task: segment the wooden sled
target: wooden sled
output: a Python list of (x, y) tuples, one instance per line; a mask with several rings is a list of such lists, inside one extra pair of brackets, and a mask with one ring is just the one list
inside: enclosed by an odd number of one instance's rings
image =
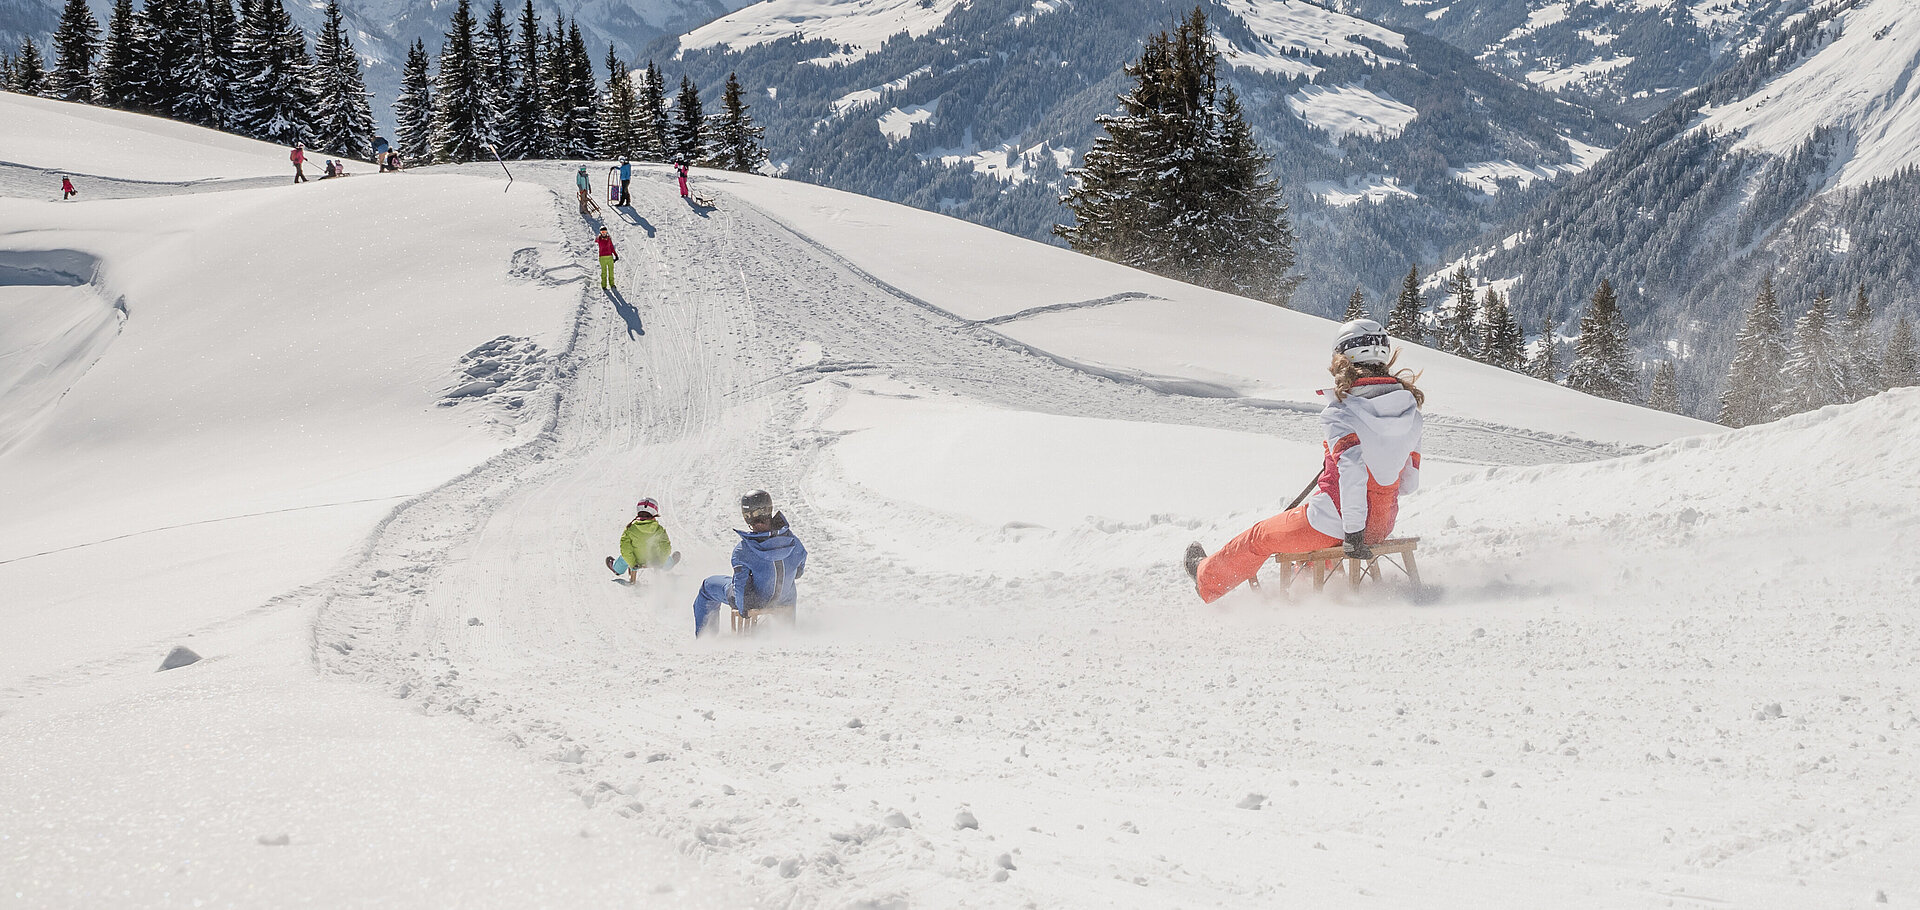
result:
[(779, 606), (752, 609), (744, 616), (730, 608), (726, 611), (729, 618), (731, 631), (736, 634), (751, 634), (754, 628), (764, 620), (782, 619), (789, 627), (796, 622), (796, 609), (790, 606)]
[[(1315, 591), (1323, 590), (1329, 578), (1344, 574), (1352, 588), (1358, 588), (1364, 580), (1370, 577), (1376, 582), (1384, 581), (1380, 565), (1383, 561), (1399, 569), (1408, 577), (1415, 592), (1420, 592), (1421, 586), (1415, 554), (1419, 537), (1392, 538), (1370, 546), (1375, 557), (1367, 560), (1346, 558), (1343, 547), (1338, 546), (1302, 553), (1275, 554), (1272, 559), (1282, 567), (1278, 592), (1284, 596), (1297, 578), (1310, 574)], [(1253, 586), (1260, 587), (1256, 578)]]

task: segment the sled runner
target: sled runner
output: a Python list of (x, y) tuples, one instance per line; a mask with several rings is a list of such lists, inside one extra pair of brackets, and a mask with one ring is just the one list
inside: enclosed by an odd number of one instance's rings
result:
[(1372, 545), (1373, 558), (1365, 560), (1347, 558), (1342, 547), (1337, 546), (1309, 552), (1276, 554), (1271, 558), (1282, 567), (1279, 591), (1284, 595), (1296, 579), (1303, 575), (1312, 575), (1314, 590), (1322, 590), (1330, 577), (1345, 574), (1350, 585), (1356, 589), (1369, 576), (1376, 582), (1384, 581), (1380, 565), (1383, 561), (1401, 570), (1410, 580), (1413, 590), (1418, 594), (1422, 589), (1415, 556), (1419, 537), (1389, 539)]
[(776, 606), (762, 608), (750, 609), (745, 616), (729, 608), (727, 612), (730, 620), (730, 629), (736, 634), (751, 634), (752, 630), (764, 620), (780, 619), (790, 627), (796, 622), (796, 611), (794, 606)]
[[(606, 567), (615, 574), (614, 580), (624, 583), (626, 575), (631, 567), (622, 556), (608, 556), (606, 560)], [(680, 560), (681, 556), (680, 552), (674, 551), (669, 556), (666, 562), (656, 568), (663, 571), (674, 568)], [(639, 568), (648, 568), (643, 566)]]

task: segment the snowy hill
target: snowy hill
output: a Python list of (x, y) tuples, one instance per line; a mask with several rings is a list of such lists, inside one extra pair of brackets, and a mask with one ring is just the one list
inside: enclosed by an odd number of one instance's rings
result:
[[(713, 208), (686, 205), (665, 168), (641, 169), (632, 210), (609, 211), (620, 293), (587, 288), (591, 228), (563, 204), (571, 166), (524, 162), (508, 192), (495, 167), (432, 168), (301, 185), (148, 183), (109, 175), (137, 117), (81, 121), (57, 166), (83, 174), (81, 202), (58, 202), (39, 169), (0, 163), (0, 383), (47, 365), (44, 378), (0, 386), (1, 427), (32, 423), (0, 452), (0, 622), (12, 659), (0, 666), (0, 831), (12, 832), (0, 877), (26, 906), (339, 903), (414, 906), (1334, 906), (1437, 907), (1872, 906), (1920, 892), (1911, 797), (1919, 784), (1912, 573), (1885, 555), (1913, 544), (1915, 480), (1898, 454), (1920, 444), (1920, 396), (1904, 392), (1732, 434), (1409, 347), (1429, 396), (1427, 485), (1401, 519), (1446, 597), (1435, 607), (1242, 593), (1202, 608), (1175, 560), (1189, 539), (1214, 546), (1287, 501), (1320, 459), (1314, 388), (1323, 378), (1330, 322), (1184, 286), (903, 206), (792, 182), (696, 171)], [(769, 488), (810, 548), (797, 629), (695, 641), (688, 606), (702, 575), (725, 571), (740, 490)], [(629, 589), (600, 568), (637, 497), (660, 499), (682, 566)], [(153, 667), (177, 643), (206, 659), (160, 674)]]

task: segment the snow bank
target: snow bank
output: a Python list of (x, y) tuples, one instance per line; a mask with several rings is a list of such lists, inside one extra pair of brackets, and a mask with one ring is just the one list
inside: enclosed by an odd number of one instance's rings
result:
[(0, 153), (0, 161), (78, 175), (107, 176), (123, 179), (173, 182), (267, 176), (292, 177), (289, 149), (161, 118), (91, 106), (0, 92)]

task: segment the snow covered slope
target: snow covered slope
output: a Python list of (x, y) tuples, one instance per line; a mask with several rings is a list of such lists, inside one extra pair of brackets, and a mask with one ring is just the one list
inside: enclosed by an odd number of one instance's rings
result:
[[(639, 168), (632, 209), (606, 212), (621, 257), (612, 294), (580, 287), (592, 225), (556, 212), (571, 166), (528, 163), (508, 194), (478, 166), (187, 196), (166, 185), (108, 185), (124, 198), (83, 203), (0, 200), (12, 278), (0, 293), (43, 312), (126, 298), (118, 334), (1, 461), (0, 574), (0, 634), (29, 665), (0, 664), (0, 832), (0, 877), (26, 906), (298, 903), (495, 906), (1382, 907), (1868, 907), (1920, 891), (1914, 596), (1910, 570), (1883, 549), (1910, 547), (1919, 492), (1900, 454), (1920, 443), (1920, 394), (1896, 394), (1742, 433), (1689, 436), (1699, 425), (1614, 404), (1582, 409), (1527, 379), (1407, 349), (1431, 397), (1428, 490), (1408, 501), (1401, 530), (1423, 536), (1423, 572), (1446, 593), (1437, 606), (1244, 591), (1203, 608), (1175, 560), (1189, 539), (1214, 547), (1289, 499), (1319, 463), (1312, 387), (1332, 326), (899, 207), (781, 181), (695, 172), (715, 207), (687, 205), (665, 167)], [(797, 628), (696, 641), (688, 603), (703, 574), (726, 571), (740, 490), (769, 488), (810, 549)], [(682, 566), (627, 588), (600, 568), (638, 496), (660, 499)], [(534, 361), (550, 366), (517, 410), (502, 400)], [(158, 654), (179, 642), (207, 659), (155, 675)], [(79, 350), (40, 318), (40, 350)], [(62, 533), (74, 548), (43, 556), (20, 548)], [(530, 338), (550, 353), (532, 360), (496, 334)], [(246, 516), (390, 494), (395, 501)]]
[[(27, 166), (53, 172), (52, 188), (57, 196), (59, 173), (110, 176), (116, 179), (176, 182), (263, 176), (292, 177), (289, 149), (160, 118), (0, 91), (0, 121), (7, 125), (0, 133), (0, 163)], [(78, 149), (86, 149), (83, 159), (75, 156)]]
[(740, 49), (795, 36), (831, 41), (851, 50), (820, 62), (849, 62), (870, 53), (896, 34), (922, 35), (938, 27), (962, 0), (760, 0), (680, 36), (681, 49), (727, 48)]
[(1789, 155), (1821, 131), (1835, 131), (1849, 138), (1847, 150), (1828, 163), (1820, 189), (1855, 186), (1893, 175), (1920, 162), (1920, 86), (1913, 77), (1920, 71), (1920, 19), (1911, 5), (1894, 0), (1869, 0), (1836, 16), (1828, 28), (1833, 37), (1813, 53), (1744, 97), (1706, 108), (1696, 130), (1739, 134), (1738, 150)]

